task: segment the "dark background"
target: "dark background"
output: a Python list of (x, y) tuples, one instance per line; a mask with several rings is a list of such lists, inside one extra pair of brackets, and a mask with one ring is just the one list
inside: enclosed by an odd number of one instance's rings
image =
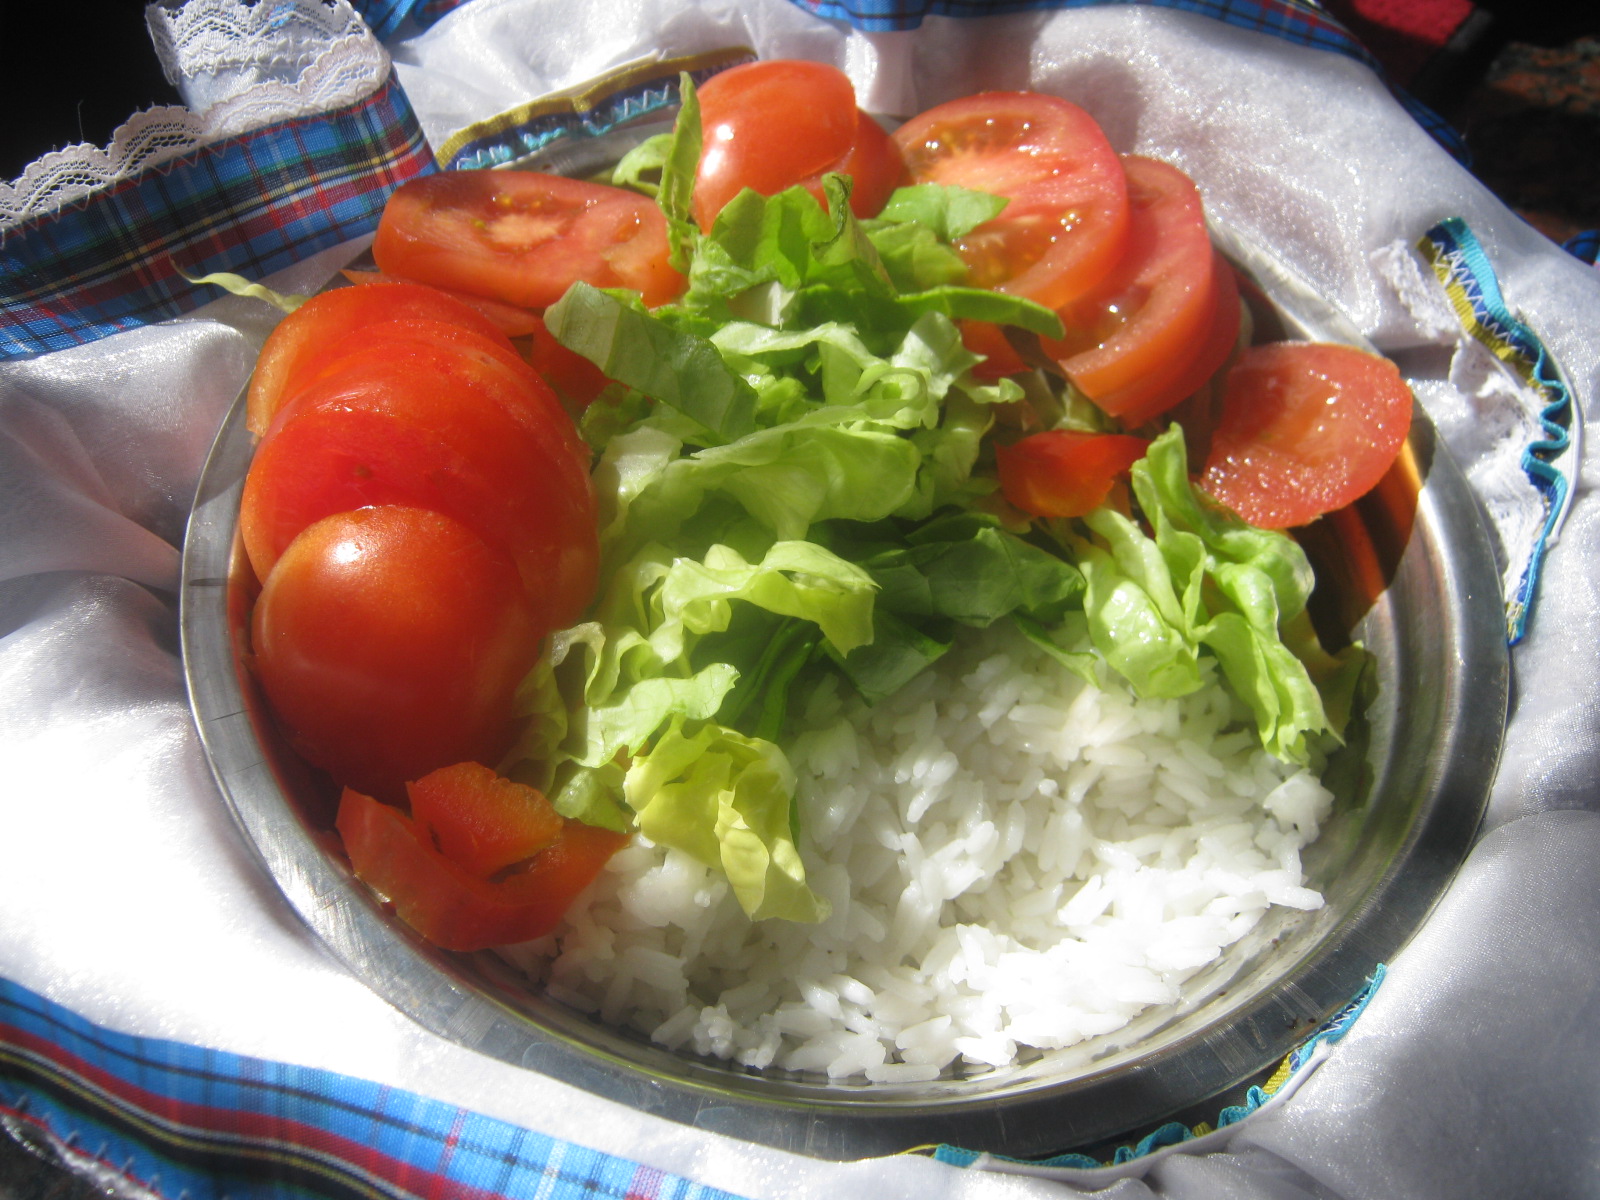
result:
[[(1326, 7), (1383, 59), (1393, 78), (1461, 130), (1473, 157), (1472, 168), (1505, 202), (1558, 242), (1600, 226), (1600, 6), (1589, 0), (1543, 3), (1538, 0), (1454, 0), (1461, 23), (1441, 29), (1438, 5), (1453, 0), (1325, 0)], [(82, 142), (104, 148), (120, 124), (139, 109), (181, 102), (160, 71), (145, 25), (143, 0), (0, 0), (0, 179), (13, 182), (28, 164), (51, 150)], [(30, 1152), (0, 1130), (0, 1200), (90, 1200), (105, 1193), (52, 1164), (47, 1151)]]

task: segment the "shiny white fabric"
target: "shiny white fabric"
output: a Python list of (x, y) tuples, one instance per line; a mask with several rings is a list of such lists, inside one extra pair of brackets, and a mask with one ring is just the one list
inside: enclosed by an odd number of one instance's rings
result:
[[(410, 1024), (344, 972), (287, 909), (227, 816), (190, 723), (176, 642), (177, 549), (194, 484), (219, 420), (241, 386), (272, 315), (255, 301), (227, 300), (194, 317), (0, 369), (0, 909), (0, 973), (111, 1027), (329, 1068), (405, 1087), (751, 1197), (1007, 1197), (1336, 1198), (1554, 1196), (1590, 1193), (1600, 1164), (1600, 968), (1600, 651), (1591, 630), (1600, 607), (1600, 508), (1592, 498), (1593, 455), (1564, 536), (1549, 558), (1540, 608), (1516, 656), (1513, 719), (1483, 838), (1445, 901), (1395, 962), (1373, 1005), (1328, 1061), (1288, 1102), (1248, 1120), (1218, 1149), (1158, 1156), (1127, 1178), (1068, 1171), (1053, 1178), (964, 1171), (917, 1158), (825, 1164), (673, 1125), (452, 1046)], [(1194, 174), (1215, 217), (1278, 251), (1383, 348), (1403, 355), (1422, 399), (1485, 494), (1507, 487), (1499, 528), (1514, 541), (1519, 501), (1494, 430), (1525, 423), (1525, 399), (1464, 357), (1450, 367), (1455, 332), (1398, 297), (1393, 257), (1440, 217), (1462, 215), (1482, 240), (1513, 303), (1545, 338), (1591, 409), (1600, 401), (1600, 279), (1516, 218), (1450, 160), (1357, 63), (1181, 13), (1120, 7), (964, 21), (932, 19), (916, 33), (866, 36), (809, 17), (786, 0), (625, 0), (600, 6), (541, 0), (473, 0), (426, 33), (391, 47), (404, 86), (436, 144), (461, 125), (660, 48), (670, 55), (734, 44), (834, 61), (849, 70), (870, 107), (896, 116), (977, 87), (1043, 87), (1085, 104), (1121, 149), (1170, 158)], [(312, 290), (338, 266), (332, 253), (269, 282), (284, 290)]]

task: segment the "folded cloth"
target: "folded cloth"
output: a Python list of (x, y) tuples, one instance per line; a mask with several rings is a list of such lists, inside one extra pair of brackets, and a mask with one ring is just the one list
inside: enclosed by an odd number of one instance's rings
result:
[[(1542, 398), (1475, 357), (1460, 323), (1407, 287), (1432, 287), (1422, 259), (1396, 256), (1446, 218), (1461, 217), (1475, 236), (1510, 310), (1536, 331), (1582, 402), (1593, 404), (1600, 353), (1600, 276), (1531, 230), (1463, 172), (1357, 56), (1320, 49), (1321, 14), (1299, 5), (1029, 7), (973, 20), (931, 11), (877, 33), (781, 1), (651, 0), (573, 7), (552, 0), (469, 0), (423, 24), (419, 9), (389, 25), (385, 47), (345, 4), (200, 0), (153, 17), (189, 103), (172, 154), (110, 167), (97, 184), (33, 205), (0, 231), (10, 361), (0, 365), (0, 978), (29, 1035), (61, 1048), (68, 1035), (41, 1034), (38, 1021), (128, 1052), (124, 1036), (205, 1048), (243, 1073), (321, 1068), (513, 1131), (502, 1148), (551, 1194), (696, 1194), (710, 1188), (744, 1196), (1482, 1196), (1573, 1193), (1596, 1167), (1589, 1135), (1600, 1090), (1583, 1066), (1596, 1048), (1594, 747), (1600, 741), (1600, 650), (1583, 635), (1598, 605), (1589, 565), (1600, 521), (1581, 487), (1516, 655), (1516, 707), (1484, 838), (1438, 913), (1395, 963), (1361, 1019), (1310, 1080), (1197, 1154), (1165, 1154), (1115, 1181), (1094, 1173), (1002, 1177), (916, 1157), (831, 1164), (676, 1125), (432, 1036), (385, 1005), (322, 951), (259, 868), (216, 793), (186, 709), (175, 643), (176, 547), (208, 446), (275, 314), (256, 300), (206, 296), (182, 278), (225, 268), (289, 292), (313, 291), (362, 246), (377, 204), (392, 183), (431, 166), (425, 145), (614, 68), (656, 54), (677, 57), (746, 46), (761, 55), (803, 55), (839, 63), (870, 107), (893, 117), (980, 87), (1039, 87), (1084, 103), (1123, 150), (1169, 158), (1200, 183), (1210, 212), (1254, 242), (1270, 246), (1381, 348), (1395, 356), (1470, 475), (1538, 431)], [(113, 1134), (150, 1147), (138, 1114), (175, 1103), (162, 1083), (116, 1129), (53, 1124), (34, 1082), (0, 1095), (0, 1109), (90, 1153), (110, 1148)], [(113, 244), (145, 272), (146, 296), (137, 287), (60, 307), (83, 263), (114, 263)], [(86, 257), (53, 261), (34, 239), (102, 206), (105, 234), (64, 240)], [(337, 1158), (292, 1092), (272, 1111), (279, 1136)], [(384, 104), (366, 173), (341, 121)], [(23, 1078), (16, 1014), (0, 1023), (0, 1079)], [(246, 187), (245, 146), (274, 145), (262, 167), (278, 184)], [(448, 1148), (455, 1128), (434, 1109), (418, 1127)], [(299, 173), (329, 146), (339, 167), (321, 178)], [(1509, 560), (1522, 527), (1509, 515), (1496, 524)], [(1507, 512), (1545, 512), (1530, 484)], [(605, 1169), (564, 1175), (559, 1163), (581, 1157)], [(141, 1167), (137, 1182), (157, 1195), (176, 1194)], [(161, 235), (158, 205), (189, 223)], [(160, 237), (115, 240), (147, 219)], [(1306, 26), (1320, 32), (1298, 44), (1273, 34)]]

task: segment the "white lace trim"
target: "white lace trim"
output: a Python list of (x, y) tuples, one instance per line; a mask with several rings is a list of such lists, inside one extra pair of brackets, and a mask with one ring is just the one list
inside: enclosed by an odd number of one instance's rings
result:
[(346, 0), (286, 0), (251, 6), (240, 0), (192, 0), (177, 12), (152, 4), (145, 15), (165, 75), (180, 91), (189, 107), (164, 106), (137, 113), (116, 130), (108, 147), (80, 144), (46, 154), (28, 166), (13, 184), (0, 182), (0, 235), (20, 223), (55, 212), (132, 176), (217, 141), (274, 123), (327, 112), (355, 103), (375, 90), (389, 74), (388, 54)]

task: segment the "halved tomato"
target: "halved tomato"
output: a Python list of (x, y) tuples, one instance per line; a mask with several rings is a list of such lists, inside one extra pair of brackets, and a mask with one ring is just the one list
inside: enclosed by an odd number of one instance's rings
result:
[(402, 812), (348, 787), (341, 798), (336, 824), (356, 875), (392, 902), (399, 917), (429, 941), (448, 950), (471, 951), (538, 938), (554, 928), (575, 898), (594, 880), (611, 856), (629, 841), (626, 835), (568, 820), (556, 842), (533, 857), (526, 866), (493, 881), (473, 874), (435, 849), (413, 821)]
[(971, 271), (971, 283), (1015, 293), (1055, 309), (1074, 301), (1098, 285), (1122, 256), (1129, 220), (1128, 191), (1122, 165), (1097, 122), (1083, 109), (1059, 97), (1025, 92), (987, 92), (944, 103), (911, 119), (894, 134), (911, 181), (957, 185), (1009, 198), (1005, 210), (955, 243)]
[(277, 324), (263, 345), (247, 393), (247, 427), (258, 436), (264, 434), (283, 399), (284, 386), (301, 360), (319, 352), (330, 343), (381, 321), (422, 317), (454, 322), (510, 349), (512, 345), (494, 324), (470, 307), (436, 289), (415, 283), (395, 281), (368, 288), (339, 288), (315, 295)]
[(1399, 454), (1409, 429), (1413, 403), (1412, 394), (1392, 361), (1348, 346), (1305, 342), (1277, 342), (1247, 349), (1226, 375), (1221, 418), (1213, 434), (1199, 486), (1252, 524), (1269, 529), (1297, 526), (1353, 502), (1375, 486)]
[(1116, 269), (1093, 292), (1058, 310), (1067, 331), (1061, 340), (1042, 343), (1073, 383), (1112, 416), (1121, 416), (1128, 400), (1141, 410), (1150, 404), (1137, 385), (1147, 375), (1171, 370), (1174, 360), (1183, 365), (1195, 357), (1209, 329), (1218, 296), (1212, 282), (1214, 258), (1198, 189), (1180, 169), (1158, 160), (1129, 156), (1123, 160), (1132, 208), (1128, 246)]
[(694, 216), (702, 229), (708, 229), (727, 202), (746, 187), (768, 197), (844, 163), (857, 141), (861, 120), (850, 79), (834, 66), (806, 60), (767, 60), (734, 67), (711, 77), (698, 90), (703, 142), (694, 188)]
[(843, 159), (825, 170), (799, 182), (822, 203), (827, 204), (821, 180), (825, 174), (836, 173), (850, 176), (852, 183), (849, 205), (853, 214), (859, 218), (869, 218), (878, 215), (893, 192), (907, 178), (898, 147), (875, 119), (858, 109), (856, 138), (850, 150)]
[(517, 307), (541, 310), (554, 302), (578, 279), (596, 286), (633, 289), (652, 307), (674, 298), (685, 284), (682, 276), (670, 266), (665, 217), (651, 198), (624, 189), (542, 173), (508, 170), (464, 170), (438, 173), (408, 181), (385, 204), (372, 250), (379, 269), (401, 277), (487, 297)]
[(253, 567), (263, 580), (297, 533), (323, 516), (375, 504), (403, 504), (433, 510), (462, 522), (515, 560), (546, 629), (563, 627), (577, 619), (591, 598), (598, 570), (597, 518), (586, 456), (565, 413), (546, 390), (543, 404), (520, 409), (497, 392), (506, 387), (504, 374), (435, 348), (387, 346), (304, 389), (279, 415), (261, 441), (243, 490), (239, 528)]
[(252, 615), (252, 663), (273, 709), (303, 756), (341, 782), (374, 794), (398, 797), (404, 782), (465, 759), (494, 762), (511, 744), (514, 691), (536, 661), (544, 629), (509, 557), (448, 516), (411, 507), (377, 506), (327, 516), (296, 536), (266, 579)]
[(1129, 435), (1050, 430), (1026, 436), (1013, 444), (996, 446), (998, 474), (1003, 494), (1012, 505), (1034, 516), (1061, 518), (1083, 516), (1104, 502), (1116, 480), (1147, 452), (1148, 442)]

